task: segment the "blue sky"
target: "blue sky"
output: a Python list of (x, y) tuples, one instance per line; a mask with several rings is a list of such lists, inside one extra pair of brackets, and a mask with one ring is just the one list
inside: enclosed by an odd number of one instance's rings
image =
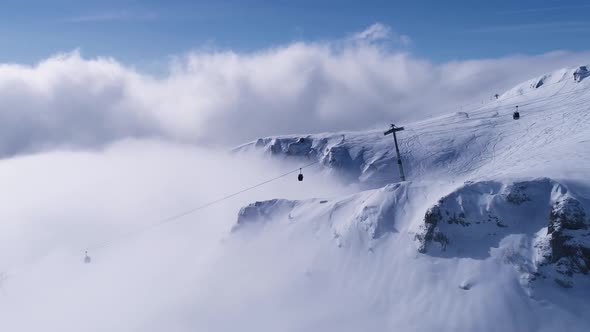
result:
[(126, 0), (86, 1), (56, 0), (52, 1), (6, 0), (0, 4), (0, 40), (2, 44), (0, 62), (33, 63), (54, 54), (79, 48), (85, 57), (111, 56), (126, 63), (137, 64), (162, 61), (173, 55), (181, 54), (198, 48), (230, 49), (242, 52), (253, 51), (297, 41), (321, 41), (345, 38), (377, 22), (390, 26), (397, 34), (407, 36), (412, 41), (405, 47), (416, 56), (438, 62), (479, 58), (490, 58), (514, 54), (538, 54), (555, 50), (579, 51), (589, 49), (587, 42), (590, 35), (590, 1), (565, 1), (542, 0), (506, 1), (426, 1), (422, 0), (404, 1), (367, 0), (363, 1), (288, 1), (284, 0), (202, 1), (136, 1)]

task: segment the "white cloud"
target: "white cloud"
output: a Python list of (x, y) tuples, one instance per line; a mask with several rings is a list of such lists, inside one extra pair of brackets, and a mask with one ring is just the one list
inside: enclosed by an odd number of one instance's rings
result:
[[(207, 285), (220, 285), (214, 262), (223, 262), (220, 272), (239, 266), (244, 256), (232, 254), (228, 259), (217, 260), (226, 250), (223, 241), (235, 224), (239, 208), (255, 200), (270, 199), (279, 193), (281, 197), (297, 199), (314, 195), (327, 196), (351, 192), (323, 176), (313, 176), (312, 169), (305, 170), (310, 181), (298, 182), (294, 176), (275, 181), (157, 228), (149, 228), (168, 217), (283, 173), (296, 167), (245, 156), (235, 157), (209, 150), (153, 141), (130, 141), (116, 144), (100, 152), (52, 152), (1, 161), (0, 168), (3, 179), (0, 195), (7, 203), (0, 211), (0, 306), (3, 331), (201, 331), (221, 330), (208, 325), (204, 316), (213, 308), (243, 300), (254, 288), (267, 287), (266, 278), (250, 284), (243, 291), (228, 298), (222, 296), (215, 300), (197, 295)], [(88, 265), (81, 263), (87, 246), (93, 261)], [(246, 319), (239, 322), (255, 324), (259, 319)], [(241, 329), (230, 318), (231, 330)]]
[(375, 23), (364, 30), (353, 35), (353, 39), (355, 40), (372, 41), (376, 41), (385, 39), (389, 39), (392, 35), (392, 31), (391, 27), (385, 25), (380, 23)]
[(375, 23), (370, 26), (364, 30), (353, 34), (350, 40), (354, 42), (367, 43), (390, 42), (398, 46), (406, 47), (410, 45), (412, 41), (410, 37), (406, 35), (401, 35), (394, 32), (391, 27), (388, 26), (381, 23)]
[[(590, 52), (556, 52), (534, 56), (513, 56), (495, 59), (459, 61), (439, 64), (418, 58), (407, 52), (382, 47), (372, 43), (299, 43), (249, 53), (198, 51), (176, 58), (170, 65), (170, 73), (160, 79), (137, 71), (110, 58), (85, 59), (77, 52), (55, 56), (32, 66), (0, 64), (0, 155), (4, 156), (60, 147), (95, 148), (126, 138), (157, 137), (180, 142), (218, 144), (237, 144), (263, 136), (283, 134), (362, 129), (397, 122), (458, 110), (461, 104), (485, 99), (522, 81), (558, 68), (588, 63)], [(377, 26), (364, 36), (384, 36), (387, 29)]]

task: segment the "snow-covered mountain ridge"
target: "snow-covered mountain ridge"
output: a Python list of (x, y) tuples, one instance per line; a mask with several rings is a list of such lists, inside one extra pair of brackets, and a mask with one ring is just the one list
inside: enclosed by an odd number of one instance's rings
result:
[[(427, 187), (418, 187), (409, 182), (388, 185), (380, 189), (370, 190), (344, 198), (295, 201), (280, 199), (253, 203), (240, 211), (235, 231), (249, 223), (271, 222), (287, 225), (299, 222), (313, 224), (309, 227), (325, 227), (333, 237), (334, 245), (341, 247), (351, 241), (361, 241), (370, 250), (378, 239), (391, 233), (406, 234), (415, 241), (411, 246), (418, 252), (437, 257), (460, 257), (476, 259), (486, 259), (494, 256), (489, 248), (501, 248), (496, 250), (515, 250), (509, 258), (522, 273), (522, 277), (527, 283), (539, 278), (550, 279), (565, 287), (573, 287), (574, 279), (582, 275), (587, 275), (590, 269), (590, 222), (586, 212), (590, 206), (589, 199), (570, 193), (564, 185), (546, 178), (527, 181), (502, 183), (495, 181), (468, 182), (440, 199), (422, 213), (425, 201), (420, 201), (420, 197), (428, 197)], [(514, 247), (512, 241), (517, 241), (518, 246)], [(582, 284), (588, 286), (589, 279)]]
[[(523, 83), (505, 93), (496, 100), (480, 107), (449, 114), (414, 123), (396, 123), (406, 129), (398, 134), (403, 163), (408, 179), (430, 180), (444, 178), (463, 179), (467, 180), (491, 178), (505, 174), (518, 175), (529, 175), (531, 170), (559, 168), (564, 160), (569, 160), (571, 165), (589, 165), (590, 155), (582, 152), (590, 150), (590, 79), (575, 80), (571, 77), (580, 68), (560, 71)], [(368, 188), (377, 188), (389, 183), (399, 181), (392, 138), (383, 136), (383, 130), (282, 136), (265, 138), (237, 147), (237, 151), (260, 151), (277, 157), (319, 160), (326, 169), (351, 182), (357, 182)], [(512, 112), (518, 104), (522, 119), (516, 121), (512, 119)], [(542, 85), (532, 83), (541, 81), (548, 82)], [(539, 176), (546, 176), (549, 174), (535, 174)]]
[[(483, 187), (498, 193), (498, 185), (485, 180), (539, 176), (572, 179), (568, 172), (585, 172), (590, 166), (590, 119), (590, 80), (585, 80), (587, 72), (586, 65), (575, 69), (564, 69), (520, 84), (499, 97), (497, 101), (468, 112), (461, 112), (407, 125), (406, 130), (398, 133), (403, 163), (409, 179), (421, 186), (427, 186), (434, 181), (445, 181), (452, 184), (467, 181), (473, 184), (461, 189)], [(378, 188), (397, 181), (398, 174), (392, 140), (380, 131), (350, 132), (264, 138), (237, 148), (238, 152), (261, 151), (275, 157), (292, 159), (318, 160), (325, 170), (349, 182), (355, 182), (369, 188)], [(512, 120), (512, 107), (519, 105), (522, 119)], [(519, 192), (512, 192), (506, 196), (505, 203), (514, 203), (513, 198)], [(508, 181), (511, 188), (527, 187), (523, 183)], [(546, 206), (541, 210), (547, 210), (546, 201), (537, 201), (537, 206)], [(452, 190), (448, 195), (463, 195)], [(565, 185), (555, 185), (567, 191)], [(556, 197), (551, 204), (558, 204)], [(508, 105), (505, 99), (512, 99)]]
[[(581, 313), (590, 311), (590, 182), (590, 81), (586, 66), (561, 70), (523, 83), (501, 95), (494, 101), (479, 107), (414, 123), (398, 123), (406, 128), (397, 134), (408, 181), (399, 183), (393, 139), (383, 135), (383, 130), (297, 135), (263, 138), (236, 148), (237, 153), (261, 153), (283, 160), (318, 161), (323, 172), (360, 186), (365, 190), (347, 197), (317, 198), (296, 201), (277, 199), (252, 203), (240, 211), (234, 233), (251, 228), (263, 233), (266, 228), (280, 228), (295, 235), (304, 230), (312, 237), (342, 251), (344, 256), (355, 256), (359, 250), (381, 257), (392, 266), (381, 273), (393, 283), (408, 284), (410, 276), (431, 284), (420, 284), (428, 289), (448, 286), (445, 275), (458, 264), (461, 282), (453, 286), (470, 293), (481, 287), (502, 299), (480, 299), (486, 311), (484, 320), (518, 311), (524, 321), (521, 330), (550, 330), (567, 321), (572, 330), (585, 330), (590, 324), (590, 318)], [(402, 298), (419, 291), (413, 284), (405, 289), (395, 288), (395, 292), (381, 295), (387, 298), (398, 296)], [(451, 288), (437, 291), (438, 298), (464, 305)], [(466, 322), (456, 330), (497, 330), (492, 326), (480, 326), (474, 322)], [(415, 277), (423, 268), (442, 278), (435, 282), (429, 277)], [(513, 121), (512, 113), (518, 104), (521, 117)], [(519, 330), (514, 317), (511, 324), (503, 330)], [(427, 310), (423, 303), (414, 303), (416, 312)], [(512, 303), (519, 303), (525, 307), (515, 310)], [(511, 289), (510, 294), (504, 294), (498, 289)]]
[(468, 184), (442, 198), (425, 213), (424, 220), (416, 237), (420, 244), (419, 248), (420, 252), (443, 257), (468, 257), (478, 259), (484, 259), (490, 255), (490, 248), (501, 248), (505, 246), (502, 242), (518, 236), (519, 246), (511, 260), (523, 274), (523, 278), (531, 281), (539, 277), (552, 279), (560, 285), (567, 287), (573, 287), (573, 277), (578, 274), (587, 275), (590, 268), (590, 222), (583, 206), (589, 207), (588, 201), (581, 198), (582, 202), (572, 195), (563, 185), (547, 179), (517, 182), (506, 185), (492, 181), (486, 181)]

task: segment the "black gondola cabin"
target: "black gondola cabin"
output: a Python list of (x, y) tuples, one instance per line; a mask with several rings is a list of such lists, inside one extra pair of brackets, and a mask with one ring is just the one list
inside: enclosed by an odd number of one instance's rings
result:
[(515, 111), (513, 114), (513, 119), (516, 120), (520, 118), (520, 115), (518, 111)]

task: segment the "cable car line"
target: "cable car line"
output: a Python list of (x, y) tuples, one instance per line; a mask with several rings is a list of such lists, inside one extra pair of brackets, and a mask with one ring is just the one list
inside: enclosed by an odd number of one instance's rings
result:
[[(116, 241), (120, 241), (124, 238), (142, 233), (156, 227), (176, 221), (186, 216), (236, 196), (287, 176), (294, 173), (298, 172), (297, 181), (303, 181), (303, 175), (302, 170), (320, 162), (320, 159), (308, 164), (267, 180), (219, 198), (201, 205), (163, 219), (155, 223), (134, 231), (129, 232), (114, 239), (86, 247), (84, 251), (84, 263), (90, 263), (91, 259), (87, 252), (91, 249), (97, 249), (107, 247)], [(529, 106), (544, 101), (553, 100), (560, 96), (566, 96), (572, 94), (576, 94), (583, 91), (590, 90), (590, 88), (582, 88), (561, 93), (562, 89), (550, 96), (535, 98), (520, 103), (506, 104), (502, 104), (495, 106), (488, 104), (480, 106), (464, 112), (468, 113), (470, 112), (481, 116), (488, 113), (511, 109), (515, 105), (518, 110), (518, 105), (525, 106)], [(433, 123), (423, 126), (419, 126), (419, 122), (417, 122), (417, 128), (411, 130), (420, 133), (409, 137), (413, 137), (430, 132), (429, 130), (424, 131), (423, 129), (427, 129), (434, 126), (440, 127), (440, 123)], [(525, 93), (508, 97), (497, 101), (498, 104), (505, 100), (529, 94), (537, 90)], [(550, 86), (561, 82), (546, 85)], [(532, 107), (533, 110), (537, 107)]]
[[(463, 111), (463, 112), (475, 115), (484, 115), (488, 113), (492, 113), (500, 111), (508, 110), (512, 110), (516, 105), (523, 106), (529, 106), (540, 103), (546, 101), (554, 100), (561, 96), (565, 96), (574, 95), (581, 92), (590, 90), (590, 86), (589, 88), (583, 88), (556, 94), (549, 96), (530, 99), (521, 103), (512, 103), (495, 106), (488, 104), (486, 106), (475, 108), (471, 110)], [(418, 125), (422, 122), (426, 122), (430, 120), (436, 120), (434, 119), (429, 119), (414, 123), (418, 129), (425, 129), (433, 127), (440, 127), (442, 123), (438, 122), (433, 122), (422, 126)], [(526, 109), (529, 110), (539, 109), (536, 107), (532, 109)], [(414, 128), (409, 130), (415, 130)]]
[[(529, 95), (540, 91), (538, 90), (532, 90), (518, 95), (514, 95), (482, 105), (481, 104), (473, 103), (462, 105), (461, 107), (472, 105), (476, 105), (478, 106), (465, 110), (461, 110), (461, 112), (468, 113), (476, 113), (481, 110), (484, 111), (488, 111), (487, 108), (491, 108), (494, 103), (501, 103), (507, 100), (515, 98)], [(542, 100), (550, 100), (555, 97), (564, 95), (575, 94), (579, 92), (584, 91), (590, 90), (590, 88), (579, 88), (560, 93), (561, 89), (556, 93), (549, 96), (534, 98), (528, 100), (521, 103), (513, 103), (495, 106), (498, 107), (513, 105), (511, 106), (519, 105), (523, 106), (538, 102)], [(457, 106), (443, 109), (444, 110), (436, 113), (438, 114), (446, 114), (457, 110)], [(433, 118), (439, 117), (441, 115), (432, 115), (430, 119), (427, 119), (416, 122), (416, 123), (427, 122)], [(563, 82), (556, 82), (542, 86), (549, 86), (561, 83)]]
[(184, 211), (180, 213), (170, 216), (140, 229), (135, 230), (119, 236), (115, 239), (99, 243), (89, 246), (82, 250), (84, 253), (84, 263), (90, 263), (91, 259), (88, 253), (91, 249), (94, 250), (106, 247), (114, 243), (122, 240), (126, 238), (140, 234), (156, 227), (176, 221), (183, 217), (216, 204), (243, 193), (254, 189), (287, 176), (294, 173), (299, 172), (298, 181), (303, 181), (302, 169), (309, 167), (320, 162), (319, 159), (303, 166), (287, 172), (280, 175), (235, 192), (224, 196), (201, 205)]

